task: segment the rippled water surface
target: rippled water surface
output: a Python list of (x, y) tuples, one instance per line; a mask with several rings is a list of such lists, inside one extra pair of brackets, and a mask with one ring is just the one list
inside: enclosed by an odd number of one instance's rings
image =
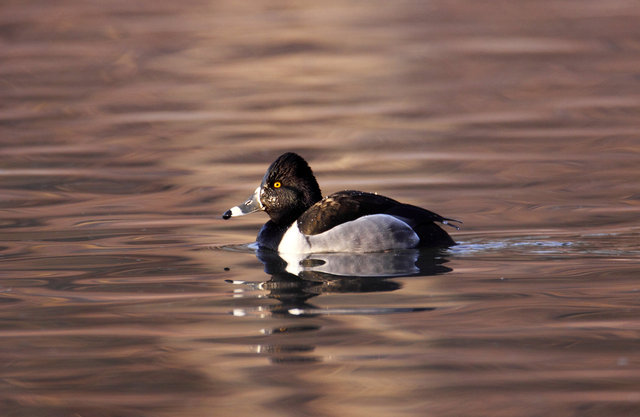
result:
[[(5, 416), (631, 416), (640, 415), (640, 47), (640, 9), (634, 1), (410, 1), (246, 2), (187, 0), (179, 2), (7, 1), (0, 4), (0, 415)], [(256, 253), (250, 244), (267, 216), (258, 214), (223, 222), (221, 213), (249, 196), (271, 161), (284, 151), (297, 151), (309, 161), (325, 193), (354, 188), (380, 193), (465, 221), (462, 231), (450, 230), (459, 245), (443, 251), (401, 251), (370, 255), (324, 255), (282, 259), (270, 253)]]

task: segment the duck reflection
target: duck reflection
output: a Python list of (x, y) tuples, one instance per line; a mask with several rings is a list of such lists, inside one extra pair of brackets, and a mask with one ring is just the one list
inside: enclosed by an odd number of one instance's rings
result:
[[(313, 362), (322, 361), (323, 357), (313, 353), (316, 348), (317, 337), (310, 338), (310, 334), (315, 334), (328, 322), (318, 317), (336, 315), (361, 315), (386, 314), (428, 311), (434, 308), (423, 306), (381, 307), (347, 306), (336, 308), (321, 308), (310, 303), (311, 298), (324, 294), (349, 293), (375, 293), (396, 291), (402, 287), (401, 283), (393, 278), (416, 276), (428, 276), (446, 273), (452, 270), (445, 265), (448, 261), (443, 250), (415, 249), (373, 253), (320, 253), (297, 255), (284, 255), (273, 251), (257, 249), (255, 253), (264, 266), (264, 270), (271, 278), (262, 282), (228, 281), (235, 284), (246, 285), (268, 292), (266, 298), (278, 300), (278, 304), (265, 303), (259, 307), (260, 315), (269, 312), (271, 317), (286, 318), (283, 323), (275, 327), (261, 329), (262, 336), (268, 339), (254, 346), (255, 352), (268, 357), (272, 363), (295, 362)], [(243, 315), (247, 313), (244, 309), (236, 309), (233, 314)]]
[(373, 253), (324, 253), (302, 254), (280, 254), (274, 251), (258, 249), (256, 253), (257, 257), (264, 265), (264, 271), (272, 277), (260, 285), (261, 289), (269, 291), (268, 297), (279, 300), (281, 304), (271, 308), (272, 314), (303, 315), (332, 314), (366, 314), (385, 313), (387, 309), (370, 309), (366, 311), (350, 309), (320, 309), (307, 303), (309, 299), (324, 293), (356, 293), (389, 292), (400, 289), (402, 284), (389, 278), (413, 276), (427, 276), (445, 273), (452, 270), (444, 265), (447, 261), (440, 250), (426, 249), (412, 249)]

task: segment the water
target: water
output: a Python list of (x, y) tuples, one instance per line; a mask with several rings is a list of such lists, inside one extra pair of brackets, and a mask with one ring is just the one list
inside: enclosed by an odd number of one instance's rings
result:
[[(452, 1), (348, 2), (232, 2), (188, 0), (173, 4), (153, 2), (5, 1), (0, 7), (0, 349), (0, 416), (633, 416), (640, 415), (640, 192), (639, 10), (633, 1), (495, 2)], [(347, 188), (378, 192), (464, 221), (464, 229), (451, 232), (460, 245), (445, 251), (399, 251), (371, 257), (319, 256), (288, 262), (255, 252), (250, 245), (266, 216), (260, 214), (224, 221), (219, 216), (254, 191), (270, 161), (284, 151), (296, 151), (308, 159), (325, 194)]]

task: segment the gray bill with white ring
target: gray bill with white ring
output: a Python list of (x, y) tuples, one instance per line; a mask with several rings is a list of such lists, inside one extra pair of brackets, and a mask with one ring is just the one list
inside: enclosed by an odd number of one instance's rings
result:
[(228, 210), (222, 215), (223, 219), (228, 219), (234, 217), (246, 215), (264, 209), (260, 201), (260, 197), (261, 185), (255, 191), (249, 198), (249, 199), (242, 204), (235, 206)]

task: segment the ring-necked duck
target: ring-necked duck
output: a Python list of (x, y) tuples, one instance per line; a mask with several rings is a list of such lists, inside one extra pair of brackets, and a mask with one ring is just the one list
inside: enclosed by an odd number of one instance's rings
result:
[(449, 222), (462, 223), (457, 220), (446, 218), (425, 209), (396, 201), (380, 195), (357, 191), (341, 191), (322, 198), (320, 189), (311, 169), (303, 158), (294, 153), (285, 153), (275, 160), (268, 169), (260, 185), (246, 202), (223, 213), (224, 220), (262, 210), (270, 216), (270, 220), (260, 230), (257, 239), (258, 246), (284, 253), (338, 252), (368, 252), (419, 247), (444, 247), (454, 245), (454, 241), (436, 222), (459, 228)]

